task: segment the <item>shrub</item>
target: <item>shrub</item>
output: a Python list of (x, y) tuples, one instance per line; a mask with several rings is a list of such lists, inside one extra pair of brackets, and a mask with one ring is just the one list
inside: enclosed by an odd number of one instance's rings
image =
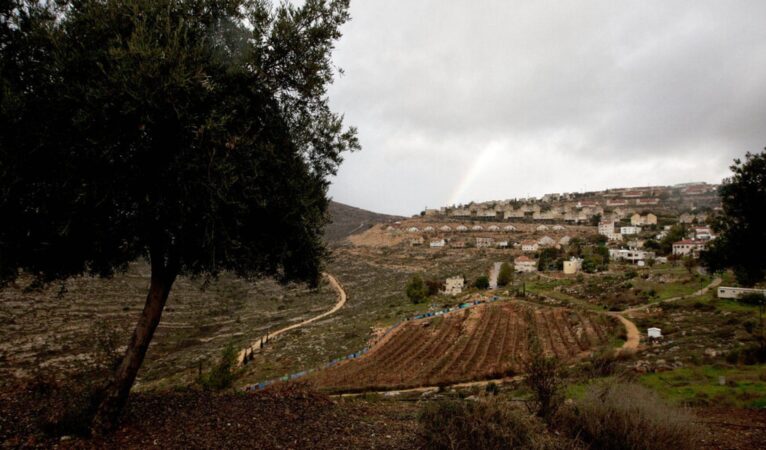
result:
[(220, 361), (208, 372), (200, 376), (199, 381), (200, 385), (207, 390), (220, 390), (227, 389), (231, 387), (236, 376), (237, 353), (233, 345), (229, 344), (224, 350)]
[(419, 414), (420, 431), (425, 441), (425, 448), (434, 449), (487, 449), (510, 448), (539, 449), (552, 447), (544, 425), (514, 408), (509, 404), (494, 397), (481, 399), (477, 401), (466, 401), (447, 399), (426, 404)]
[(534, 395), (535, 402), (534, 411), (537, 416), (542, 418), (547, 421), (551, 420), (564, 400), (563, 389), (563, 383), (561, 377), (559, 362), (554, 358), (545, 356), (537, 343), (533, 342), (531, 356), (525, 367), (526, 375), (525, 382), (532, 391)]
[(443, 281), (432, 279), (426, 280), (427, 292), (427, 296), (434, 296), (438, 294), (445, 289), (445, 285)]
[(693, 448), (692, 441), (694, 430), (692, 418), (686, 411), (669, 405), (662, 401), (656, 393), (639, 385), (622, 383), (590, 387), (582, 399), (577, 401), (573, 407), (563, 411), (559, 417), (563, 426), (572, 436), (576, 436), (592, 449), (619, 449), (632, 450), (652, 448), (660, 450), (665, 449), (680, 450)]
[(406, 294), (412, 303), (418, 304), (423, 302), (426, 298), (428, 294), (428, 290), (427, 287), (420, 276), (416, 275), (409, 280), (406, 286)]
[(474, 286), (478, 289), (488, 289), (489, 287), (489, 280), (487, 276), (482, 275), (477, 278), (474, 282)]
[(510, 266), (507, 262), (503, 262), (501, 266), (499, 272), (497, 282), (498, 286), (502, 287), (507, 285), (511, 282), (512, 278), (512, 271)]

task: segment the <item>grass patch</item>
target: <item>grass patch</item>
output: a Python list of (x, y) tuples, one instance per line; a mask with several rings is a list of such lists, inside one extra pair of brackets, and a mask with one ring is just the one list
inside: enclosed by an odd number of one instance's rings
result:
[[(708, 365), (704, 366), (676, 369), (672, 371), (645, 375), (640, 378), (640, 382), (674, 403), (694, 405), (707, 405), (712, 404), (751, 408), (763, 408), (766, 404), (766, 365), (745, 366), (736, 368), (730, 367)], [(719, 383), (724, 380), (724, 384)]]

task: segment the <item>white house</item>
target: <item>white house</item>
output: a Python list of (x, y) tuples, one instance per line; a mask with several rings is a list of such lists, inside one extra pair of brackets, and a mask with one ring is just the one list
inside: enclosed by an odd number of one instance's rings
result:
[(548, 226), (544, 225), (539, 225), (536, 229), (536, 231), (546, 231), (548, 230)]
[(449, 226), (445, 225), (441, 227), (440, 226), (440, 231), (445, 232), (449, 232), (453, 229)]
[(612, 221), (601, 221), (598, 225), (598, 233), (600, 234), (608, 237), (614, 234), (615, 228), (614, 222)]
[(506, 240), (496, 241), (496, 247), (501, 248), (508, 248), (509, 246), (509, 242)]
[(565, 227), (561, 225), (555, 225), (551, 228), (556, 231), (561, 231), (565, 230)]
[(512, 232), (517, 230), (515, 226), (511, 225), (508, 225), (504, 227), (503, 230), (507, 232)]
[(697, 258), (700, 252), (705, 249), (707, 242), (699, 240), (687, 240), (689, 239), (675, 242), (672, 245), (672, 254), (682, 256), (690, 256), (693, 258)]
[(503, 214), (503, 218), (505, 219), (518, 218), (524, 218), (525, 214), (526, 213), (522, 210), (517, 210), (513, 211), (506, 210)]
[(432, 226), (428, 226), (424, 228), (423, 231), (427, 233), (431, 233), (435, 231), (433, 227)]
[(739, 287), (722, 287), (718, 287), (717, 294), (718, 298), (722, 298), (735, 299), (740, 297), (741, 295), (753, 293), (758, 293), (766, 296), (766, 289), (745, 288)]
[(634, 262), (638, 262), (645, 261), (649, 259), (653, 259), (656, 253), (647, 251), (634, 249), (609, 249), (610, 260), (620, 260)]
[(548, 236), (544, 236), (538, 240), (538, 244), (541, 246), (551, 246), (556, 244), (555, 240)]
[(522, 241), (522, 251), (525, 252), (535, 252), (539, 249), (538, 242), (533, 240), (524, 240), (526, 241)]
[(482, 231), (484, 229), (483, 226), (479, 225), (475, 225), (470, 229), (473, 231)]
[(536, 261), (526, 256), (522, 255), (514, 259), (514, 268), (516, 272), (523, 272), (521, 273), (530, 272), (537, 272), (537, 266)]
[(500, 227), (496, 225), (490, 225), (488, 228), (489, 231), (500, 231)]
[(700, 240), (709, 240), (713, 238), (714, 237), (712, 232), (710, 228), (708, 227), (697, 227), (695, 228), (694, 229), (694, 233), (695, 239)]
[(422, 237), (417, 237), (419, 238), (410, 239), (410, 245), (413, 246), (419, 246), (424, 244), (424, 238)]
[(641, 232), (641, 228), (636, 226), (625, 226), (620, 228), (620, 234), (625, 235), (633, 235), (638, 234)]
[(464, 276), (456, 276), (452, 277), (446, 279), (445, 284), (445, 294), (450, 295), (457, 295), (461, 293), (465, 283)]
[(652, 327), (647, 329), (647, 335), (649, 339), (662, 339), (661, 328)]
[(446, 243), (447, 242), (443, 239), (439, 240), (435, 240), (430, 242), (430, 247), (433, 248), (440, 248), (445, 247)]
[(493, 238), (481, 237), (477, 237), (476, 240), (476, 247), (479, 248), (487, 248), (491, 247), (494, 243), (494, 239)]
[(468, 227), (467, 227), (463, 225), (460, 225), (456, 227), (456, 230), (459, 232), (464, 232), (468, 231)]

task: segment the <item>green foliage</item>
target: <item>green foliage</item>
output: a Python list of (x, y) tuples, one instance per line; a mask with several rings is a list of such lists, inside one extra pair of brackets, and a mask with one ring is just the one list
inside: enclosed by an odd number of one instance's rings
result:
[(543, 248), (540, 253), (538, 261), (538, 271), (555, 271), (563, 269), (563, 265), (562, 250), (552, 247)]
[(536, 339), (532, 341), (530, 357), (525, 366), (526, 377), (524, 381), (533, 393), (535, 401), (535, 411), (536, 415), (550, 422), (562, 404), (564, 399), (564, 387), (560, 371), (560, 365), (557, 359), (545, 356)]
[(168, 281), (176, 274), (216, 274), (227, 269), (244, 276), (275, 275), (284, 280), (317, 280), (325, 250), (321, 234), (326, 221), (328, 177), (335, 173), (345, 150), (359, 148), (354, 129), (344, 129), (341, 116), (330, 110), (326, 92), (335, 70), (329, 56), (347, 18), (348, 1), (309, 0), (301, 6), (246, 0), (149, 0), (46, 2), (27, 0), (0, 10), (0, 89), (0, 252), (0, 277), (4, 281), (15, 279), (20, 268), (43, 282), (85, 273), (108, 276), (140, 257), (149, 256)]
[(503, 287), (508, 285), (512, 280), (512, 271), (511, 267), (507, 262), (503, 262), (500, 268), (497, 281), (497, 285)]
[(209, 372), (202, 374), (198, 380), (201, 386), (208, 390), (223, 390), (231, 387), (236, 377), (237, 351), (233, 345), (229, 344), (224, 350), (219, 361)]
[(477, 277), (473, 284), (475, 288), (480, 289), (488, 289), (489, 287), (489, 279), (486, 275), (482, 275), (482, 276)]
[(684, 224), (674, 224), (671, 228), (660, 242), (656, 251), (657, 251), (659, 255), (668, 255), (672, 254), (672, 245), (673, 243), (686, 238), (687, 234), (687, 230)]
[(407, 297), (409, 298), (412, 303), (417, 304), (422, 303), (428, 296), (428, 288), (421, 277), (418, 275), (414, 275), (408, 282), (405, 289)]
[(425, 282), (427, 287), (427, 295), (430, 297), (438, 294), (439, 292), (444, 290), (445, 286), (443, 281), (439, 280), (430, 279)]
[(591, 273), (608, 270), (609, 258), (608, 248), (602, 244), (586, 247), (583, 250), (583, 271), (587, 273)]
[(766, 275), (766, 262), (763, 257), (766, 250), (766, 217), (763, 212), (763, 208), (766, 203), (766, 151), (756, 154), (747, 153), (745, 161), (735, 159), (731, 169), (733, 173), (732, 177), (725, 180), (719, 189), (719, 194), (722, 204), (722, 213), (714, 217), (712, 225), (718, 236), (702, 254), (702, 262), (712, 272), (722, 271), (727, 268), (732, 268), (740, 284), (750, 286), (763, 280)]

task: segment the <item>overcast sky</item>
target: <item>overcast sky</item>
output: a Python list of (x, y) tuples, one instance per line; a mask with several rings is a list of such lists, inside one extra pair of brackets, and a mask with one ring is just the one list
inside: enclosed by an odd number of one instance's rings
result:
[(345, 72), (329, 91), (334, 110), (345, 114), (347, 124), (357, 126), (363, 151), (347, 155), (329, 192), (336, 201), (380, 212), (411, 215), (425, 208), (455, 203), (617, 187), (677, 183), (689, 181), (721, 182), (732, 159), (766, 147), (766, 1), (626, 1), (352, 0), (352, 21), (345, 26), (334, 59)]

